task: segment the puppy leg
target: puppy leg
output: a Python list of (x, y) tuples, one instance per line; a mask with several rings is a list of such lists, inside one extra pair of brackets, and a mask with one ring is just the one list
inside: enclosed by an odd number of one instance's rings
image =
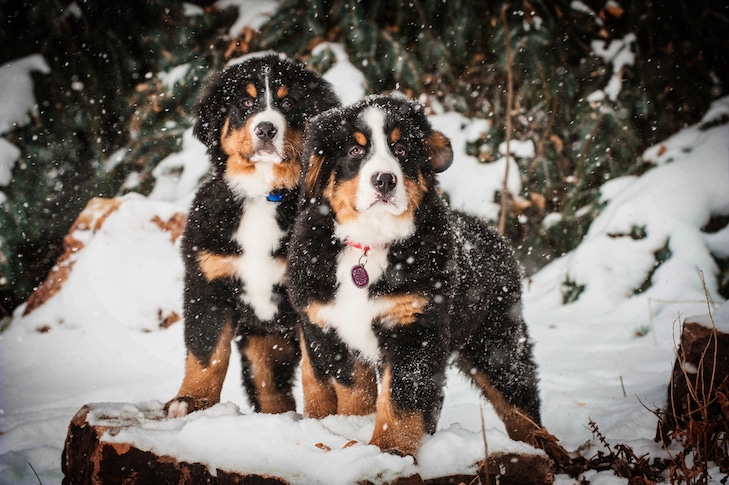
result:
[(442, 327), (435, 325), (430, 326), (413, 324), (400, 326), (380, 335), (380, 343), (382, 364), (380, 370), (380, 391), (378, 396), (375, 427), (370, 443), (376, 445), (386, 452), (415, 456), (425, 433), (434, 433), (442, 405), (444, 381), (448, 355), (447, 340), (441, 332)]
[(384, 369), (382, 375), (380, 392), (377, 398), (375, 428), (369, 443), (377, 446), (384, 452), (415, 456), (422, 440), (425, 429), (425, 416), (422, 410), (414, 409), (410, 410), (404, 409), (393, 400), (392, 379), (392, 370), (389, 366)]
[(334, 385), (337, 398), (337, 414), (350, 415), (366, 415), (374, 413), (376, 409), (377, 389), (377, 377), (375, 369), (371, 365), (355, 360), (352, 375), (347, 379), (342, 379), (335, 381)]
[[(524, 405), (518, 405), (514, 402), (521, 399), (517, 396), (506, 394), (504, 389), (497, 387), (488, 373), (472, 363), (466, 358), (460, 357), (457, 362), (460, 369), (471, 378), (486, 399), (491, 403), (499, 417), (503, 422), (510, 438), (533, 444), (532, 434), (540, 428), (538, 414), (528, 411)], [(530, 394), (536, 391), (525, 389), (531, 386), (519, 386), (525, 388), (519, 395)]]
[(202, 359), (189, 349), (186, 361), (184, 379), (177, 396), (164, 405), (169, 417), (182, 417), (191, 412), (207, 408), (219, 402), (224, 379), (227, 372), (231, 350), (231, 343), (234, 334), (233, 325), (229, 321), (224, 326), (208, 359)]
[(312, 418), (320, 419), (337, 412), (337, 394), (334, 385), (334, 379), (330, 377), (325, 373), (317, 372), (312, 363), (310, 356), (311, 349), (303, 335), (301, 336), (301, 373), (304, 403), (304, 416)]
[(248, 392), (248, 396), (255, 411), (274, 414), (295, 411), (296, 405), (292, 392), (293, 380), (298, 359), (298, 354), (295, 341), (282, 335), (270, 334), (268, 335), (249, 335), (241, 339), (238, 343), (242, 360), (242, 366), (243, 382)]
[(507, 432), (512, 439), (533, 443), (532, 435), (540, 426), (540, 403), (536, 367), (532, 355), (532, 348), (527, 333), (526, 325), (517, 312), (518, 306), (514, 305), (492, 313), (488, 326), (484, 325), (473, 334), (468, 344), (459, 351), (457, 363), (461, 370), (472, 379), (486, 399), (490, 401), (505, 425)]

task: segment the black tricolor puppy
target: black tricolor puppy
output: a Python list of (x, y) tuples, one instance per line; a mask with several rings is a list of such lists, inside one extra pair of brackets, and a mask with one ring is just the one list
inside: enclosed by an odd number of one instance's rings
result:
[(294, 307), (303, 314), (302, 374), (306, 416), (319, 417), (334, 413), (361, 414), (376, 412), (375, 430), (370, 442), (386, 451), (416, 455), (424, 433), (434, 433), (441, 408), (445, 373), (450, 356), (495, 407), (512, 438), (529, 441), (540, 423), (540, 404), (535, 365), (521, 307), (520, 270), (509, 246), (495, 231), (476, 218), (449, 209), (436, 191), (436, 174), (451, 165), (453, 155), (449, 140), (430, 126), (420, 106), (404, 99), (372, 96), (349, 107), (320, 114), (306, 126), (302, 207), (293, 228), (288, 257), (289, 296)]
[(303, 127), (307, 118), (338, 105), (338, 99), (327, 82), (300, 64), (270, 54), (230, 66), (210, 79), (195, 108), (197, 118), (193, 134), (207, 146), (214, 174), (200, 186), (188, 215), (182, 246), (185, 269), (184, 292), (184, 334), (187, 352), (184, 380), (176, 397), (167, 403), (168, 416), (177, 417), (218, 403), (229, 361), (232, 340), (236, 340), (243, 362), (243, 382), (253, 407), (258, 411), (276, 413), (296, 409), (291, 387), (299, 357), (297, 314), (291, 307), (282, 285), (286, 266), (285, 254), (290, 230), (296, 213), (300, 177)]

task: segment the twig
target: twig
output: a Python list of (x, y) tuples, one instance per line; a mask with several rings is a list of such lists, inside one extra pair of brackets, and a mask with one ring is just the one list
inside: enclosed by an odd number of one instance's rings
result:
[(483, 405), (480, 405), (480, 415), (482, 436), (484, 445), (484, 457), (482, 465), (482, 473), (487, 483), (489, 479), (488, 450), (487, 438), (486, 437), (485, 422), (483, 412)]
[(29, 467), (30, 467), (34, 474), (40, 485), (43, 485), (41, 480), (39, 476), (34, 468), (30, 462), (28, 462)]
[(510, 144), (512, 125), (511, 113), (513, 104), (513, 78), (512, 57), (505, 6), (501, 11), (501, 16), (503, 24), (506, 59), (507, 79), (507, 95), (506, 118), (506, 152), (505, 157), (506, 163), (502, 188), (501, 208), (498, 226), (498, 230), (502, 234), (506, 233), (505, 232), (508, 192), (507, 188), (510, 163)]

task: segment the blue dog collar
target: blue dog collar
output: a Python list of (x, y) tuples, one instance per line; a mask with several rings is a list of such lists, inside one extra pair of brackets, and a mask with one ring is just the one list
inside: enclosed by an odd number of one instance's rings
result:
[(277, 203), (282, 201), (284, 193), (280, 190), (274, 190), (263, 196), (266, 197), (266, 201)]

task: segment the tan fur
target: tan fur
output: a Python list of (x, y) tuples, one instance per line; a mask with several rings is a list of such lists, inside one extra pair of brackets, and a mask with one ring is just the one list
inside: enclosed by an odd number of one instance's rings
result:
[(308, 305), (308, 307), (304, 310), (308, 317), (310, 322), (320, 327), (323, 328), (327, 324), (318, 316), (324, 305), (323, 303), (313, 302)]
[(207, 280), (211, 281), (218, 278), (231, 278), (237, 276), (237, 269), (240, 256), (234, 255), (221, 255), (205, 251), (199, 251), (197, 258), (200, 269)]
[(381, 387), (376, 406), (376, 413), (375, 428), (370, 443), (377, 446), (383, 451), (395, 451), (408, 455), (415, 455), (420, 445), (424, 432), (424, 421), (422, 413), (418, 411), (408, 411), (397, 408), (391, 400), (391, 367), (386, 367), (383, 373)]
[(301, 375), (304, 400), (304, 416), (311, 418), (320, 419), (337, 412), (337, 395), (333, 384), (329, 381), (321, 381), (316, 378), (303, 337), (301, 337), (301, 352), (302, 356), (301, 363)]
[(354, 135), (355, 140), (358, 144), (362, 146), (366, 146), (367, 144), (367, 138), (365, 134), (361, 132), (357, 131), (358, 132), (354, 132), (353, 137)]
[(273, 414), (294, 411), (296, 406), (293, 396), (279, 391), (275, 384), (274, 370), (279, 362), (289, 362), (295, 359), (295, 350), (286, 339), (276, 335), (268, 335), (264, 336), (248, 336), (247, 344), (243, 352), (251, 366), (251, 374), (261, 412)]
[(175, 399), (188, 401), (188, 412), (206, 408), (220, 402), (220, 395), (227, 370), (231, 351), (231, 344), (234, 334), (232, 323), (228, 322), (225, 327), (207, 365), (198, 361), (196, 357), (189, 352), (186, 361), (184, 379)]
[(354, 220), (358, 217), (358, 212), (355, 207), (356, 197), (359, 181), (359, 175), (349, 180), (336, 182), (333, 173), (324, 190), (323, 195), (329, 202), (336, 217), (337, 221), (341, 224)]
[(250, 131), (248, 127), (248, 123), (239, 129), (230, 129), (230, 120), (226, 120), (221, 131), (221, 146), (224, 152), (229, 155), (226, 165), (226, 174), (235, 176), (240, 175), (251, 175), (255, 170), (255, 163), (248, 159), (254, 153), (254, 143), (250, 136)]
[(446, 136), (437, 130), (433, 130), (431, 134), (425, 139), (426, 152), (432, 168), (437, 172), (442, 172), (450, 166), (453, 160), (453, 153), (450, 141)]
[(309, 198), (313, 197), (314, 193), (314, 189), (322, 166), (324, 162), (324, 158), (318, 155), (312, 155), (309, 160), (307, 172), (305, 176), (304, 185), (306, 193)]
[(283, 157), (281, 163), (273, 165), (273, 173), (274, 179), (273, 184), (273, 188), (280, 189), (292, 189), (298, 186), (300, 178), (301, 168), (301, 163), (300, 159), (302, 148), (302, 133), (298, 131), (287, 129), (284, 134)]
[(276, 94), (279, 99), (283, 98), (288, 95), (288, 90), (287, 86), (283, 86), (279, 87)]
[[(511, 439), (534, 444), (534, 432), (541, 428), (537, 425), (516, 407), (509, 404), (504, 395), (493, 386), (489, 378), (485, 374), (469, 372), (473, 380), (492, 405), (494, 409), (505, 425), (507, 433)], [(462, 367), (467, 370), (470, 366), (466, 361)]]
[(371, 365), (357, 361), (353, 373), (354, 383), (351, 387), (335, 382), (334, 385), (336, 391), (337, 403), (337, 414), (350, 415), (368, 415), (374, 413), (376, 409), (377, 389), (377, 378), (375, 369)]
[(406, 177), (404, 182), (407, 200), (408, 200), (407, 209), (399, 217), (409, 220), (413, 218), (415, 212), (419, 206), (425, 194), (428, 190), (428, 185), (423, 175), (419, 173), (417, 182), (416, 182)]
[(257, 90), (254, 84), (250, 83), (246, 86), (246, 92), (252, 97), (256, 99), (258, 95)]
[(400, 128), (396, 127), (391, 131), (390, 136), (390, 140), (393, 144), (394, 143), (398, 142), (401, 137), (401, 133)]
[(407, 325), (415, 322), (418, 315), (422, 314), (429, 301), (423, 294), (403, 294), (402, 295), (384, 296), (378, 298), (386, 300), (389, 304), (388, 311), (380, 316), (386, 325)]

